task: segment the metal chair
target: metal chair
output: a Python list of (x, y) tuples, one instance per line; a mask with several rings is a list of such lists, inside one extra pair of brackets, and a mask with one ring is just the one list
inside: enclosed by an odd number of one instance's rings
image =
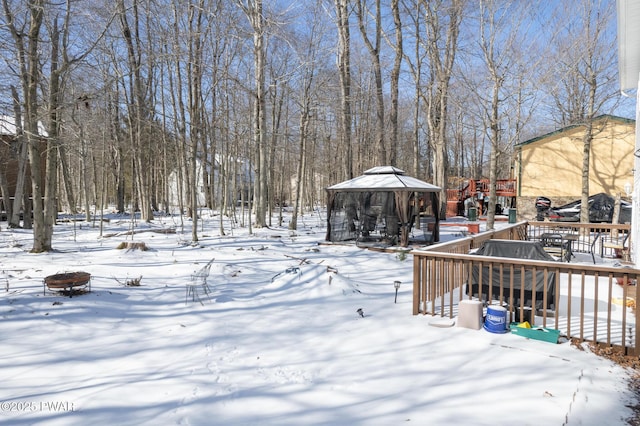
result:
[(617, 238), (611, 238), (607, 240), (603, 238), (602, 242), (600, 246), (600, 257), (603, 258), (604, 256), (604, 250), (608, 249), (614, 252), (616, 256), (619, 252), (622, 256), (622, 252), (627, 249), (626, 243), (629, 237), (630, 233), (626, 233), (623, 239)]
[(592, 241), (590, 245), (590, 252), (594, 264), (596, 263), (595, 258), (595, 247), (599, 238), (601, 237), (601, 233), (599, 232), (598, 232)]
[(186, 284), (185, 306), (188, 302), (189, 295), (191, 296), (193, 301), (198, 300), (203, 305), (204, 305), (200, 296), (199, 292), (201, 289), (210, 301), (210, 292), (212, 291), (207, 282), (211, 266), (216, 258), (212, 258), (208, 263), (195, 273), (191, 275), (190, 282)]
[(562, 234), (552, 233), (554, 234), (548, 233), (550, 234), (544, 234), (540, 237), (545, 251), (553, 256), (558, 258), (562, 261), (566, 261), (571, 260), (566, 257), (570, 256), (570, 251), (568, 248), (569, 241), (565, 241)]

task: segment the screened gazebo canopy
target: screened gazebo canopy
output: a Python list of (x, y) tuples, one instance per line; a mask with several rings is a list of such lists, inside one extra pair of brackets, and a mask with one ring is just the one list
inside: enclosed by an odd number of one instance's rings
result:
[(327, 241), (373, 241), (380, 240), (393, 244), (408, 245), (413, 231), (413, 236), (420, 235), (423, 242), (438, 241), (438, 195), (441, 188), (406, 175), (404, 171), (391, 166), (379, 166), (365, 171), (363, 175), (340, 183), (327, 188), (328, 197), (327, 212)]

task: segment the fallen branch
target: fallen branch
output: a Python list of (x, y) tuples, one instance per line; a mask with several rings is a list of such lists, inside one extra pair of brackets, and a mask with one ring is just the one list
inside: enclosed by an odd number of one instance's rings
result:
[(131, 230), (124, 232), (120, 232), (111, 234), (107, 234), (102, 237), (106, 238), (127, 235), (132, 235), (147, 232), (151, 232), (163, 234), (175, 234), (176, 230), (172, 228), (160, 228), (158, 229)]
[(299, 265), (305, 264), (308, 263), (312, 263), (306, 259), (308, 258), (301, 258), (293, 256), (287, 255), (286, 254), (283, 256), (294, 259), (299, 261)]

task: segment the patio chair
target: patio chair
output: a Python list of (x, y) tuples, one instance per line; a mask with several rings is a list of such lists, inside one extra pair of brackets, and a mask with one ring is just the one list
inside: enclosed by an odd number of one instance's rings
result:
[(568, 261), (570, 260), (569, 256), (571, 256), (571, 251), (568, 246), (570, 242), (565, 240), (561, 234), (554, 233), (550, 234), (543, 234), (541, 237), (541, 242), (542, 240), (544, 250), (548, 253), (562, 261)]
[(210, 299), (211, 288), (209, 286), (207, 281), (210, 271), (211, 266), (216, 258), (213, 258), (204, 266), (195, 273), (191, 275), (190, 282), (186, 284), (185, 306), (188, 302), (189, 296), (191, 296), (193, 301), (198, 300), (204, 306), (199, 294), (200, 290)]
[(622, 257), (625, 250), (629, 250), (626, 244), (629, 237), (630, 233), (626, 233), (623, 239), (617, 238), (611, 238), (607, 240), (603, 240), (600, 246), (600, 257), (603, 258), (605, 253), (604, 252), (605, 249), (612, 251), (616, 257)]
[(599, 238), (601, 237), (601, 233), (599, 231), (591, 242), (590, 247), (590, 253), (594, 264), (596, 263), (595, 258), (595, 247)]

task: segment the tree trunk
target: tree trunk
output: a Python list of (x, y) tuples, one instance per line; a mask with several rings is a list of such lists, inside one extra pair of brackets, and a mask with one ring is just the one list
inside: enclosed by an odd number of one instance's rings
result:
[(334, 0), (336, 9), (336, 18), (338, 30), (338, 64), (340, 87), (340, 105), (339, 148), (341, 151), (342, 170), (344, 179), (350, 179), (354, 177), (353, 168), (353, 151), (351, 139), (352, 122), (351, 101), (351, 79), (349, 13), (349, 0)]
[(384, 98), (382, 83), (382, 72), (380, 58), (382, 26), (381, 9), (380, 0), (375, 0), (375, 27), (374, 42), (370, 41), (365, 25), (365, 13), (367, 13), (363, 4), (366, 0), (357, 0), (356, 7), (360, 32), (371, 59), (373, 70), (375, 86), (376, 115), (375, 128), (375, 144), (377, 152), (377, 165), (386, 165), (388, 161), (384, 133), (385, 135)]
[(263, 0), (247, 0), (247, 4), (238, 3), (247, 17), (251, 25), (253, 32), (254, 85), (253, 114), (252, 113), (253, 140), (256, 156), (257, 183), (254, 188), (255, 200), (255, 226), (262, 227), (267, 225), (266, 218), (268, 195), (268, 181), (269, 177), (268, 162), (269, 149), (266, 140), (266, 91), (265, 87), (266, 75), (265, 18), (263, 12)]
[(394, 62), (390, 77), (391, 91), (391, 106), (390, 113), (391, 135), (390, 144), (389, 164), (393, 166), (397, 166), (397, 160), (399, 140), (399, 125), (398, 121), (399, 109), (399, 80), (402, 62), (402, 58), (404, 54), (403, 49), (402, 24), (400, 16), (399, 5), (399, 0), (391, 0), (391, 6), (394, 23), (395, 35), (395, 42), (394, 49), (395, 53)]
[[(145, 83), (141, 73), (142, 66), (141, 55), (141, 42), (139, 29), (140, 19), (138, 8), (138, 0), (134, 1), (131, 8), (126, 7), (123, 0), (118, 0), (117, 5), (120, 24), (127, 51), (127, 57), (130, 75), (128, 81), (129, 99), (128, 110), (129, 137), (132, 149), (134, 167), (133, 176), (137, 191), (141, 220), (149, 223), (153, 218), (153, 211), (151, 205), (151, 197), (149, 173), (150, 165), (150, 136), (146, 133), (148, 113), (150, 109), (146, 106)], [(129, 24), (127, 16), (128, 9), (133, 13), (133, 29)]]
[(11, 211), (11, 215), (8, 218), (8, 225), (11, 229), (20, 227), (20, 214), (22, 210), (23, 202), (23, 198), (25, 190), (26, 170), (28, 159), (28, 145), (27, 140), (24, 134), (23, 125), (23, 118), (22, 109), (19, 103), (19, 96), (16, 88), (13, 85), (11, 88), (14, 107), (14, 115), (16, 134), (16, 139), (18, 146), (18, 165), (16, 185)]
[[(463, 2), (459, 0), (454, 0), (450, 3), (440, 1), (422, 1), (426, 14), (425, 21), (427, 25), (427, 54), (432, 68), (430, 86), (427, 102), (427, 117), (429, 133), (429, 143), (432, 150), (433, 183), (441, 188), (438, 213), (441, 218), (446, 218), (447, 199), (448, 145), (446, 137), (448, 100), (449, 96), (449, 85), (453, 69), (458, 42), (459, 28), (462, 16)], [(441, 24), (441, 14), (446, 14), (449, 22), (446, 27)], [(447, 3), (446, 12), (442, 10), (444, 3)]]
[[(309, 122), (310, 118), (309, 109), (309, 104), (310, 100), (307, 92), (304, 96), (303, 112), (301, 112), (300, 123), (300, 148), (298, 166), (296, 177), (295, 202), (291, 221), (288, 228), (292, 230), (297, 230), (297, 221), (299, 209), (301, 208), (301, 199), (303, 195), (303, 190), (304, 176), (306, 172), (306, 143), (308, 135)], [(305, 86), (305, 92), (309, 91), (309, 86)]]
[[(7, 1), (3, 0), (5, 15), (9, 17), (10, 28), (18, 49), (18, 53), (24, 99), (24, 118), (28, 153), (31, 169), (32, 192), (33, 202), (33, 243), (32, 252), (37, 253), (51, 250), (50, 232), (47, 231), (44, 217), (43, 194), (41, 185), (43, 172), (42, 167), (41, 146), (43, 142), (40, 139), (38, 121), (38, 87), (40, 82), (41, 68), (39, 49), (40, 33), (42, 25), (44, 12), (44, 0), (33, 0), (28, 5), (30, 21), (26, 35), (22, 31), (18, 31), (13, 25), (12, 15)], [(27, 213), (28, 208), (25, 208), (25, 220)]]
[(585, 223), (590, 223), (589, 214), (589, 205), (588, 201), (589, 195), (590, 158), (591, 144), (593, 137), (593, 123), (591, 117), (587, 117), (583, 139), (582, 166), (582, 172), (581, 176), (582, 180), (581, 191), (581, 199), (580, 222)]

